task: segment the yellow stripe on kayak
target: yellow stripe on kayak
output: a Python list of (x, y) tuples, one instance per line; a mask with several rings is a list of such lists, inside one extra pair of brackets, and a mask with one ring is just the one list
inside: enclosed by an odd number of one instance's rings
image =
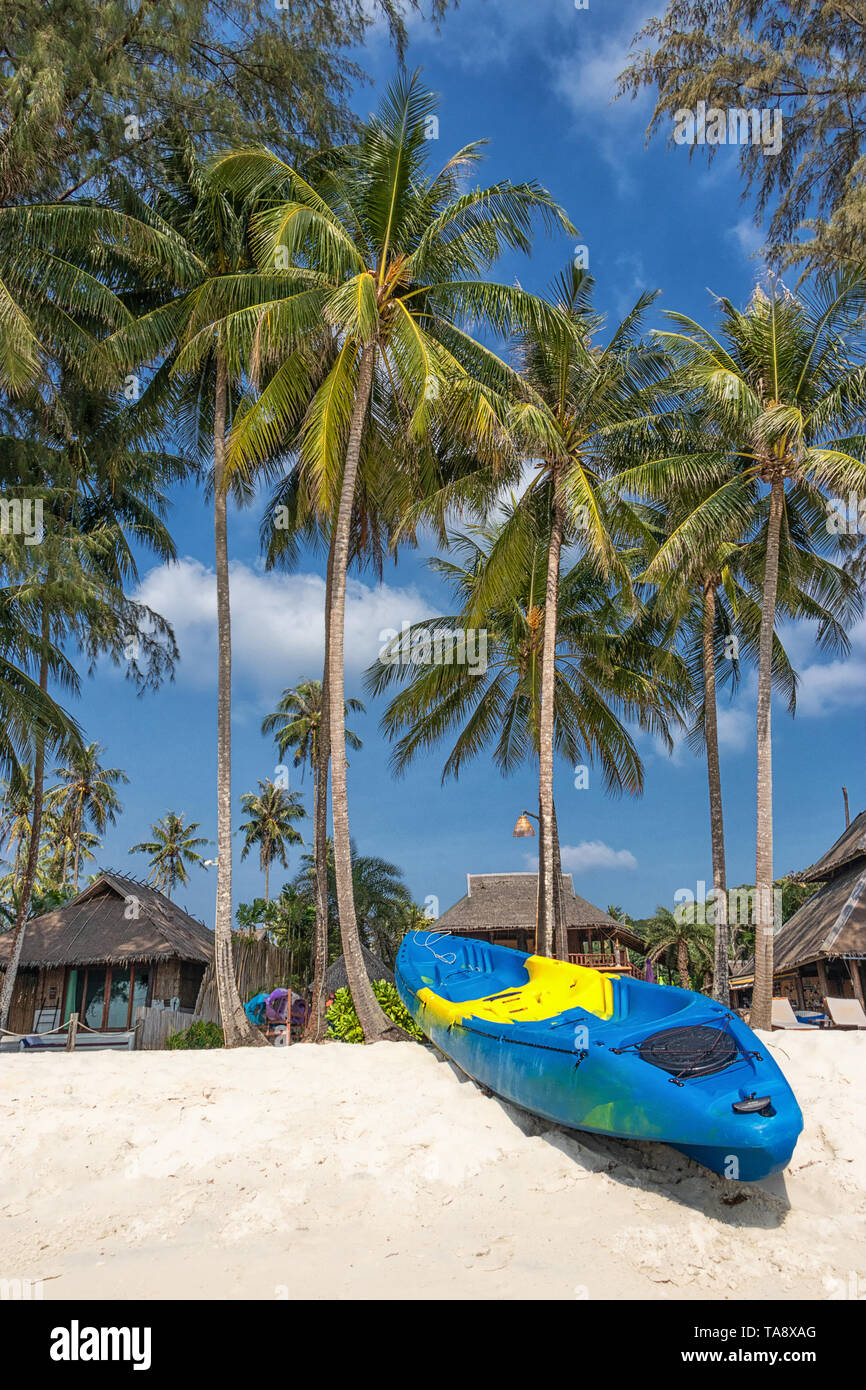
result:
[(545, 1021), (578, 1006), (603, 1019), (611, 1018), (613, 1011), (613, 992), (611, 981), (620, 977), (533, 954), (523, 962), (531, 979), (524, 985), (469, 1001), (453, 1002), (445, 999), (430, 988), (420, 989), (417, 996), (436, 1022), (446, 1027), (473, 1018), (504, 1024)]

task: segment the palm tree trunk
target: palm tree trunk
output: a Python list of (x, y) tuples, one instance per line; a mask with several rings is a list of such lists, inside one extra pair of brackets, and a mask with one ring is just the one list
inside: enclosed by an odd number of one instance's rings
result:
[(220, 353), (217, 357), (214, 432), (214, 521), (218, 631), (217, 832), (217, 887), (215, 925), (215, 974), (222, 1025), (227, 1047), (264, 1043), (263, 1037), (250, 1023), (243, 1010), (235, 980), (232, 951), (231, 732), (231, 629), (227, 534), (227, 498), (224, 488), (227, 403), (227, 365)]
[(81, 827), (81, 808), (79, 808), (79, 814), (76, 823), (75, 848), (74, 855), (74, 888), (76, 893), (78, 892), (79, 882), (79, 869), (80, 849)]
[(677, 945), (677, 964), (681, 987), (684, 989), (689, 990), (691, 986), (688, 969), (688, 946), (685, 938), (681, 936), (678, 940)]
[(703, 592), (703, 631), (702, 636), (705, 716), (705, 734), (709, 795), (714, 895), (714, 952), (713, 997), (727, 1006), (729, 1002), (728, 938), (725, 845), (718, 736), (714, 639), (716, 609), (716, 590), (712, 580), (707, 580)]
[(351, 995), (366, 1042), (370, 1043), (384, 1039), (403, 1039), (406, 1035), (389, 1020), (378, 1004), (366, 974), (355, 913), (346, 778), (345, 709), (343, 655), (346, 583), (349, 552), (350, 530), (363, 429), (372, 389), (375, 349), (373, 344), (361, 348), (358, 379), (349, 433), (335, 531), (328, 661), (328, 681), (335, 874), (341, 937)]
[(772, 661), (778, 577), (781, 526), (784, 507), (784, 481), (775, 477), (771, 484), (771, 492), (759, 648), (757, 735), (756, 929), (754, 989), (750, 1023), (753, 1028), (771, 1029), (773, 982), (773, 941), (774, 919), (773, 882), (772, 749), (771, 723)]
[(555, 918), (554, 931), (554, 951), (557, 958), (567, 962), (569, 958), (567, 923), (562, 898), (562, 871), (557, 817), (554, 802), (553, 815), (553, 867), (555, 884), (554, 903)]
[(311, 1011), (304, 1037), (304, 1041), (316, 1043), (322, 1040), (325, 1030), (325, 976), (328, 966), (328, 887), (327, 832), (328, 787), (330, 756), (328, 671), (330, 648), (330, 618), (336, 527), (332, 527), (326, 575), (325, 608), (325, 648), (316, 753), (314, 800), (314, 842), (315, 904), (316, 908), (314, 964)]
[(548, 555), (541, 675), (541, 702), (539, 740), (539, 795), (540, 817), (539, 869), (540, 877), (540, 932), (539, 953), (548, 957), (554, 955), (555, 895), (554, 868), (554, 811), (553, 788), (554, 754), (554, 706), (558, 617), (559, 573), (563, 531), (561, 510), (558, 495), (558, 474), (554, 467), (552, 479), (552, 519)]
[(265, 865), (265, 895), (266, 905), (269, 901), (269, 867), (270, 861), (268, 860)]
[[(0, 995), (0, 1030), (6, 1029), (23, 946), (25, 925), (29, 915), (37, 869), (41, 836), (45, 759), (45, 737), (37, 734), (35, 745), (32, 816), (30, 838), (24, 876), (21, 887), (9, 958)], [(43, 600), (41, 616), (41, 651), (39, 671), (39, 687), (43, 695), (47, 693), (48, 677), (48, 657), (47, 653), (50, 631), (48, 604)]]

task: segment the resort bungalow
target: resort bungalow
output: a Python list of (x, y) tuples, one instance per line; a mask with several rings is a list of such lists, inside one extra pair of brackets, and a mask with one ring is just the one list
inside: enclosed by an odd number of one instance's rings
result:
[[(102, 872), (92, 884), (65, 905), (27, 922), (8, 1026), (13, 1033), (47, 1032), (65, 1023), (74, 1011), (87, 1029), (111, 1032), (131, 1028), (139, 1004), (193, 1012), (205, 972), (213, 958), (213, 932), (152, 887), (113, 873)], [(12, 932), (0, 933), (0, 970), (4, 971), (8, 962)]]
[[(467, 874), (467, 894), (439, 917), (435, 924), (436, 931), (460, 934), (529, 952), (535, 949), (538, 878), (537, 873)], [(562, 874), (561, 879), (561, 897), (568, 935), (569, 960), (573, 963), (622, 974), (634, 974), (628, 951), (644, 952), (644, 940), (631, 929), (575, 893), (571, 874)]]
[[(826, 854), (797, 877), (800, 882), (824, 884), (777, 932), (774, 939), (774, 995), (789, 997), (794, 1008), (822, 1010), (825, 997), (858, 999), (863, 1006), (866, 989), (866, 811), (860, 813)], [(731, 988), (735, 1004), (748, 1004), (755, 977), (751, 961), (738, 972), (732, 973)]]

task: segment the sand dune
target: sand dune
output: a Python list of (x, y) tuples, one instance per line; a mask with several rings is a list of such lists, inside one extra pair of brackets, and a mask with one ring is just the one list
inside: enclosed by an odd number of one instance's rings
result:
[(677, 1298), (816, 1298), (866, 1296), (866, 1034), (776, 1034), (764, 1039), (786, 1072), (804, 1111), (806, 1128), (786, 1174), (751, 1187), (727, 1183), (664, 1146), (605, 1141), (551, 1127), (487, 1095), (428, 1047), (390, 1044), (220, 1052), (4, 1056), (0, 1059), (0, 1110), (4, 1141), (0, 1278), (43, 1279), (44, 1297), (232, 1297)]

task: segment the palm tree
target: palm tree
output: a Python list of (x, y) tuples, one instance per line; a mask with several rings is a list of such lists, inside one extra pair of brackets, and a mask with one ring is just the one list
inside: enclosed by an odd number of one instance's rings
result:
[[(729, 1003), (728, 968), (729, 953), (726, 866), (716, 688), (722, 683), (737, 687), (744, 660), (758, 661), (766, 532), (750, 520), (749, 531), (756, 534), (754, 540), (736, 540), (732, 534), (710, 549), (690, 554), (664, 582), (651, 601), (671, 622), (663, 641), (677, 640), (686, 664), (693, 697), (694, 720), (688, 738), (693, 747), (705, 754), (708, 774), (715, 933), (714, 998)], [(776, 613), (786, 620), (808, 619), (817, 623), (822, 646), (845, 652), (849, 646), (844, 627), (856, 604), (856, 585), (840, 567), (814, 553), (795, 525), (788, 539), (797, 556), (796, 574), (782, 569)], [(780, 637), (774, 634), (772, 678), (775, 687), (785, 695), (791, 715), (796, 711), (796, 677)], [(685, 520), (699, 500), (698, 491), (683, 485), (665, 504), (659, 544)], [(644, 529), (644, 542), (652, 555), (659, 549), (650, 527)]]
[(61, 813), (66, 815), (73, 848), (73, 886), (77, 892), (79, 884), (79, 865), (82, 837), (88, 821), (98, 835), (102, 835), (109, 824), (114, 825), (122, 808), (116, 790), (117, 785), (129, 783), (123, 770), (103, 767), (99, 760), (105, 749), (96, 742), (91, 742), (70, 760), (69, 764), (55, 769), (66, 789), (60, 807)]
[[(649, 579), (664, 579), (695, 554), (711, 553), (721, 539), (763, 531), (763, 565), (758, 657), (756, 895), (758, 917), (753, 1025), (770, 1028), (774, 932), (771, 708), (775, 629), (780, 593), (789, 577), (806, 588), (802, 548), (827, 553), (834, 545), (826, 499), (866, 491), (863, 424), (866, 417), (866, 372), (856, 352), (856, 329), (866, 305), (866, 281), (847, 274), (820, 283), (796, 297), (773, 280), (767, 292), (759, 287), (744, 312), (721, 299), (721, 331), (716, 335), (684, 315), (669, 314), (676, 327), (657, 336), (676, 364), (675, 381), (699, 414), (708, 443), (706, 452), (668, 455), (624, 474), (620, 484), (658, 496), (698, 480), (705, 489), (702, 498), (657, 553), (646, 572)], [(859, 599), (852, 595), (849, 611), (856, 612)]]
[(241, 856), (245, 858), (253, 846), (259, 845), (260, 864), (265, 876), (265, 901), (269, 902), (269, 878), (270, 864), (277, 860), (287, 868), (286, 845), (303, 843), (301, 835), (294, 829), (293, 822), (306, 817), (307, 813), (297, 794), (287, 791), (270, 781), (259, 781), (259, 793), (247, 793), (241, 799), (242, 808), (250, 819), (240, 827), (245, 833), (245, 841)]
[(179, 884), (186, 885), (189, 880), (186, 866), (201, 862), (202, 856), (197, 851), (209, 843), (206, 838), (194, 835), (201, 825), (197, 822), (186, 823), (184, 815), (169, 811), (163, 818), (152, 825), (153, 839), (135, 844), (128, 853), (145, 853), (151, 855), (149, 880), (170, 899), (174, 888)]
[[(523, 496), (523, 508), (544, 515), (547, 538), (547, 567), (544, 591), (538, 742), (539, 768), (539, 950), (546, 955), (567, 953), (567, 942), (554, 940), (558, 890), (554, 861), (554, 696), (560, 562), (564, 548), (577, 541), (605, 577), (615, 576), (629, 588), (627, 569), (617, 555), (609, 511), (599, 484), (612, 467), (611, 456), (616, 428), (633, 415), (640, 393), (660, 377), (659, 355), (641, 346), (638, 337), (642, 317), (655, 295), (644, 294), (614, 331), (605, 349), (592, 344), (604, 321), (592, 308), (593, 277), (571, 264), (552, 285), (548, 296), (564, 315), (565, 331), (553, 333), (532, 328), (521, 336), (517, 355), (526, 392), (512, 414), (514, 432), (526, 457), (535, 464), (534, 478)], [(516, 572), (507, 556), (508, 536), (502, 536), (497, 563), (486, 566), (494, 585), (500, 577), (506, 594)], [(520, 542), (513, 548), (518, 567), (524, 562)], [(517, 528), (523, 523), (519, 512), (515, 512)]]
[(393, 967), (400, 942), (409, 925), (414, 904), (398, 866), (380, 857), (353, 854), (353, 885), (360, 931), (367, 945), (386, 964)]
[(14, 844), (13, 881), (17, 882), (21, 859), (22, 850), (28, 844), (31, 832), (31, 815), (33, 796), (33, 781), (30, 767), (25, 763), (13, 768), (8, 778), (3, 785), (3, 807), (0, 819), (0, 842), (4, 845), (6, 861)]
[[(74, 374), (60, 372), (39, 392), (26, 393), (6, 405), (3, 422), (9, 432), (0, 439), (0, 478), (7, 488), (38, 498), (42, 509), (41, 536), (35, 546), (19, 535), (3, 536), (6, 622), (21, 630), (17, 648), (29, 641), (41, 696), (47, 696), (49, 678), (73, 691), (79, 687), (75, 667), (57, 649), (72, 641), (92, 661), (105, 653), (142, 688), (157, 687), (177, 656), (171, 628), (160, 616), (127, 596), (127, 586), (139, 578), (132, 537), (163, 559), (175, 554), (162, 517), (167, 506), (162, 484), (179, 476), (182, 466), (168, 452), (150, 449), (152, 423), (132, 407), (127, 415), (117, 401), (95, 387), (81, 385)], [(29, 912), (41, 844), (46, 747), (66, 753), (58, 744), (47, 745), (37, 726), (32, 735), (33, 798), (32, 835), (19, 893), (16, 942)], [(16, 970), (10, 967), (4, 986), (8, 992)]]
[[(549, 536), (539, 528), (550, 519), (545, 507), (532, 548), (515, 574), (512, 593), (501, 596), (502, 576), (490, 581), (487, 565), (498, 564), (503, 533), (513, 554), (517, 526), (525, 527), (527, 513), (522, 501), (513, 501), (498, 520), (451, 539), (450, 549), (455, 558), (430, 560), (430, 567), (450, 581), (459, 605), (458, 613), (413, 625), (398, 663), (388, 651), (367, 673), (367, 685), (376, 696), (399, 682), (404, 685), (385, 710), (381, 727), (396, 741), (390, 763), (400, 775), (417, 754), (456, 734), (442, 777), (458, 777), (464, 762), (491, 748), (495, 764), (506, 775), (539, 752), (544, 614), (535, 596), (546, 589)], [(656, 629), (635, 616), (621, 594), (602, 579), (592, 556), (585, 554), (559, 577), (553, 699), (555, 750), (572, 765), (589, 763), (599, 766), (609, 792), (641, 794), (644, 769), (628, 724), (633, 723), (669, 741), (668, 725), (680, 718), (685, 676), (680, 658), (656, 641)], [(447, 634), (464, 631), (471, 624), (487, 635), (484, 668), (455, 663), (438, 664), (428, 658), (437, 635), (443, 645)], [(567, 956), (567, 936), (558, 892), (552, 907), (557, 954)], [(556, 875), (561, 874), (555, 804), (552, 811), (552, 852)]]
[[(330, 760), (328, 732), (323, 727), (322, 711), (325, 704), (323, 681), (309, 680), (284, 691), (276, 710), (263, 721), (262, 732), (274, 734), (281, 760), (294, 748), (294, 765), (302, 767), (302, 777), (308, 765), (314, 778), (313, 857), (317, 867), (316, 936), (311, 1013), (305, 1033), (305, 1041), (320, 1042), (325, 1026), (324, 977), (328, 962), (328, 907), (326, 846), (327, 836), (327, 789)], [(274, 538), (294, 537), (296, 531), (272, 529), (270, 533), (269, 562), (276, 563)], [(345, 700), (345, 713), (365, 713), (363, 703), (356, 699)], [(346, 727), (346, 744), (355, 751), (362, 746), (360, 738)], [(297, 479), (291, 479), (292, 502), (297, 505)], [(284, 483), (278, 490), (277, 497), (283, 501), (289, 494)], [(280, 546), (282, 560), (286, 546)]]
[[(389, 965), (393, 965), (402, 936), (414, 925), (427, 924), (428, 920), (414, 903), (398, 866), (380, 857), (360, 855), (352, 842), (353, 887), (358, 910), (359, 928), (363, 944)], [(298, 873), (292, 886), (300, 901), (310, 903), (315, 895), (315, 861), (311, 855), (302, 855)], [(328, 877), (329, 920), (337, 921), (336, 881), (333, 843), (327, 840), (325, 847)], [(329, 939), (324, 968), (341, 952), (339, 938)]]
[(646, 923), (645, 934), (647, 959), (657, 962), (661, 957), (674, 957), (682, 989), (692, 989), (690, 968), (705, 971), (713, 960), (713, 933), (709, 927), (695, 920), (695, 914), (679, 908), (674, 912), (662, 905), (658, 905), (655, 916)]
[(268, 456), (287, 416), (293, 418), (310, 382), (309, 362), (301, 346), (325, 322), (339, 346), (336, 362), (311, 399), (305, 418), (301, 458), (319, 482), (328, 516), (331, 496), (339, 495), (334, 524), (328, 626), (328, 689), (335, 853), (340, 922), (352, 996), (366, 1040), (401, 1036), (379, 1008), (364, 971), (353, 899), (346, 775), (343, 651), (347, 567), (359, 464), (371, 405), (390, 392), (408, 440), (423, 441), (436, 431), (474, 437), (482, 449), (498, 436), (499, 420), (492, 393), (513, 377), (505, 365), (457, 324), (468, 317), (498, 333), (553, 323), (557, 315), (518, 287), (494, 285), (480, 277), (505, 248), (528, 250), (532, 216), (539, 214), (552, 226), (572, 229), (547, 192), (533, 184), (500, 184), (460, 194), (459, 175), (480, 157), (477, 143), (458, 152), (433, 179), (427, 173), (427, 121), (436, 104), (416, 76), (393, 85), (355, 144), (313, 160), (303, 173), (266, 151), (229, 155), (217, 166), (220, 177), (235, 191), (260, 202), (251, 224), (260, 267), (286, 266), (286, 287), (277, 303), (261, 304), (255, 316), (237, 314), (225, 329), (245, 344), (249, 361), (281, 360), (271, 379), (232, 434), (232, 466), (241, 469)]
[[(306, 679), (295, 687), (284, 690), (274, 712), (266, 716), (262, 723), (262, 733), (273, 735), (281, 761), (285, 759), (288, 752), (293, 751), (293, 764), (304, 772), (309, 766), (315, 782), (322, 713), (322, 681)], [(345, 714), (366, 712), (363, 704), (359, 699), (349, 698), (344, 703)], [(346, 742), (348, 749), (359, 750), (362, 746), (362, 740), (347, 727)]]
[(231, 624), (227, 518), (226, 442), (242, 389), (214, 319), (226, 306), (254, 302), (263, 296), (261, 277), (253, 276), (247, 248), (247, 218), (199, 161), (189, 142), (179, 138), (164, 162), (164, 183), (149, 206), (126, 190), (123, 205), (136, 225), (151, 233), (175, 272), (154, 307), (113, 335), (109, 347), (118, 363), (139, 370), (142, 364), (157, 363), (157, 369), (142, 401), (154, 412), (172, 409), (178, 431), (194, 459), (212, 458), (218, 654), (217, 729), (217, 886), (215, 920), (215, 972), (226, 1046), (261, 1045), (264, 1039), (244, 1015), (232, 963), (231, 705)]

